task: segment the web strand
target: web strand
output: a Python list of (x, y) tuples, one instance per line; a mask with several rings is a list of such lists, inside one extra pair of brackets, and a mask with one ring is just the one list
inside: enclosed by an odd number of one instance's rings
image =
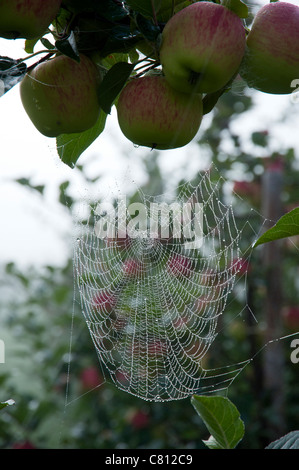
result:
[[(196, 185), (189, 184), (181, 186), (176, 196), (162, 195), (158, 197), (147, 196), (139, 189), (140, 200), (148, 217), (146, 227), (139, 222), (139, 230), (122, 238), (115, 236), (99, 236), (99, 228), (105, 218), (107, 234), (112, 219), (107, 218), (107, 211), (101, 212), (93, 206), (89, 206), (89, 220), (80, 227), (81, 233), (77, 239), (74, 260), (76, 281), (84, 317), (106, 378), (122, 390), (146, 400), (165, 401), (187, 398), (195, 393), (208, 393), (227, 388), (247, 363), (210, 370), (204, 369), (204, 358), (216, 339), (219, 319), (225, 310), (238, 274), (242, 270), (240, 245), (245, 224), (239, 228), (231, 204), (225, 204), (220, 194), (221, 177), (217, 184), (211, 182), (210, 173), (205, 172)], [(175, 217), (163, 219), (160, 212), (160, 235), (150, 233), (151, 209), (153, 203), (160, 204), (166, 200), (169, 208), (173, 202), (182, 208), (187, 202), (193, 211), (198, 203), (202, 205), (201, 242), (191, 247), (183, 236), (175, 237)], [(126, 227), (132, 226), (135, 218), (126, 210)], [(161, 237), (162, 231), (171, 228), (166, 237)], [(189, 220), (194, 230), (195, 215)]]

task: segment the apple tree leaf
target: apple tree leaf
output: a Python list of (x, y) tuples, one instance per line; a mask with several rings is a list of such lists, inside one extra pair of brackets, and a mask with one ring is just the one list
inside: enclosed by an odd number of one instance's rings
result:
[(60, 40), (56, 40), (55, 45), (58, 51), (59, 51), (63, 54), (78, 62), (80, 62), (80, 58), (79, 53), (76, 42), (74, 32), (72, 31), (68, 37)]
[(51, 50), (55, 49), (55, 47), (48, 39), (43, 37), (43, 38), (40, 39), (41, 42), (45, 48)]
[(299, 206), (281, 217), (275, 225), (264, 233), (259, 239), (255, 242), (254, 247), (272, 241), (290, 237), (297, 235), (299, 235)]
[(138, 0), (126, 0), (125, 2), (127, 6), (131, 8), (133, 11), (138, 12), (147, 17), (152, 17), (153, 15), (153, 8), (154, 6), (154, 10), (156, 14), (159, 9), (159, 5), (161, 2), (161, 0), (153, 0), (153, 2), (151, 2), (151, 0), (142, 1)]
[(128, 12), (124, 7), (121, 2), (117, 2), (114, 0), (101, 0), (101, 3), (97, 0), (94, 2), (97, 6), (94, 8), (98, 8), (98, 12), (104, 17), (109, 20), (113, 22), (122, 20), (126, 17), (128, 16)]
[(116, 25), (118, 26), (113, 27), (110, 33), (106, 42), (101, 49), (101, 56), (105, 57), (110, 54), (120, 52), (124, 53), (128, 53), (140, 40), (143, 36), (141, 35), (140, 31), (136, 29), (132, 29), (132, 25), (120, 24)]
[(299, 451), (299, 431), (297, 430), (293, 431), (274, 441), (267, 446), (266, 449), (298, 449)]
[(104, 111), (101, 111), (100, 115), (96, 124), (90, 129), (86, 131), (81, 133), (67, 134), (63, 134), (57, 137), (56, 141), (57, 151), (59, 156), (63, 163), (67, 165), (71, 168), (75, 167), (77, 161), (81, 155), (96, 139), (103, 131), (105, 127), (107, 115)]
[(213, 110), (217, 103), (220, 97), (228, 90), (221, 89), (215, 92), (206, 94), (203, 98), (202, 103), (203, 101), (203, 113), (204, 115), (209, 113)]
[(127, 62), (117, 62), (110, 68), (104, 77), (100, 85), (98, 90), (99, 98), (100, 105), (106, 114), (110, 114), (112, 105), (133, 71), (135, 65)]
[(244, 436), (244, 424), (240, 417), (239, 412), (233, 403), (228, 398), (220, 396), (195, 396), (192, 397), (191, 402), (197, 412), (204, 422), (211, 435), (209, 439), (203, 442), (211, 449), (234, 449)]
[(34, 39), (26, 39), (25, 43), (25, 47), (24, 48), (26, 53), (28, 54), (32, 54), (34, 52), (34, 48), (37, 43), (40, 39), (41, 38), (36, 38)]
[(247, 5), (240, 0), (223, 0), (223, 6), (227, 7), (229, 9), (239, 16), (241, 18), (247, 18), (249, 13)]
[(27, 67), (25, 63), (14, 59), (7, 57), (0, 56), (0, 97), (2, 96), (14, 86), (22, 80), (27, 71)]
[(117, 21), (121, 20), (128, 15), (127, 10), (123, 7), (122, 3), (114, 0), (78, 0), (72, 0), (71, 4), (64, 7), (65, 8), (72, 11), (76, 13), (84, 12), (89, 13), (96, 13), (112, 21)]
[(146, 18), (140, 14), (137, 14), (135, 20), (138, 28), (142, 34), (148, 41), (153, 42), (155, 41), (161, 32), (160, 27), (155, 25), (152, 21)]

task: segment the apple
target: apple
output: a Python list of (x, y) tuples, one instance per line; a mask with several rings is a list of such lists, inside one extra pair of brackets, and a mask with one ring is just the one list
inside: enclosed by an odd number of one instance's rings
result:
[(35, 445), (28, 439), (23, 440), (25, 441), (19, 441), (15, 442), (12, 446), (12, 449), (36, 449)]
[(101, 384), (103, 383), (103, 378), (96, 367), (92, 366), (91, 366), (84, 368), (81, 372), (80, 377), (80, 381), (82, 386), (84, 390), (88, 390), (93, 389), (97, 387)]
[(269, 3), (261, 8), (255, 16), (251, 30), (248, 35), (246, 52), (240, 70), (240, 75), (249, 86), (262, 92), (273, 94), (285, 94), (292, 93), (294, 90), (291, 85), (293, 80), (299, 78), (299, 7), (295, 5), (280, 1), (275, 3)]
[(284, 324), (286, 328), (294, 332), (299, 332), (299, 306), (290, 306), (284, 308), (282, 313), (284, 321)]
[(148, 413), (142, 410), (137, 410), (131, 417), (130, 419), (130, 423), (134, 429), (138, 430), (141, 429), (148, 427), (150, 419)]
[(231, 80), (238, 70), (245, 52), (246, 38), (245, 30), (240, 17), (223, 5), (203, 1), (191, 4), (174, 15), (166, 24), (162, 34), (162, 42), (160, 50), (160, 59), (165, 77), (170, 85), (178, 91), (188, 93), (212, 93), (222, 88)]
[(23, 38), (28, 39), (32, 39), (37, 38), (43, 35), (47, 28), (52, 22), (58, 14), (62, 1), (60, 0), (0, 0), (0, 36), (9, 39)]
[(120, 93), (117, 108), (118, 120), (120, 128), (124, 135), (135, 144), (161, 150), (182, 147), (191, 141), (195, 136), (199, 128), (202, 118), (202, 100), (200, 95), (194, 96), (191, 100), (188, 95), (178, 92), (171, 87), (163, 76), (158, 75), (148, 75), (138, 78), (131, 79)]
[(100, 111), (97, 89), (100, 78), (95, 64), (86, 56), (81, 54), (79, 63), (63, 55), (58, 55), (54, 58), (40, 64), (27, 73), (20, 85), (20, 95), (25, 110), (33, 123), (42, 134), (49, 137), (56, 137), (61, 134), (77, 133), (82, 132), (92, 127), (97, 121)]
[(149, 417), (149, 413), (144, 409), (131, 408), (133, 409), (129, 409), (125, 415), (125, 421), (129, 424), (135, 429), (142, 429), (148, 426), (150, 421)]
[(93, 306), (98, 310), (104, 311), (107, 313), (111, 312), (114, 308), (116, 304), (116, 300), (115, 296), (112, 295), (107, 292), (103, 291), (96, 295), (93, 300)]
[(176, 277), (182, 276), (187, 277), (189, 277), (192, 273), (192, 262), (189, 258), (179, 254), (175, 254), (170, 256), (167, 262), (167, 271)]
[(125, 371), (118, 369), (115, 374), (115, 381), (123, 387), (128, 387), (130, 384), (130, 378), (129, 374)]
[(243, 198), (248, 199), (250, 203), (255, 205), (256, 206), (260, 206), (261, 202), (261, 186), (259, 182), (253, 181), (235, 181), (234, 183), (233, 190), (237, 195)]
[(237, 275), (242, 276), (246, 274), (250, 269), (250, 265), (249, 261), (243, 258), (236, 258), (232, 260), (230, 268), (231, 270), (232, 275)]

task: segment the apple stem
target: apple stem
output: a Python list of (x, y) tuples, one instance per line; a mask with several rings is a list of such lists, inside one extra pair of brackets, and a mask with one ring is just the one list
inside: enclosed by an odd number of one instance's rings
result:
[(171, 16), (175, 15), (174, 14), (175, 2), (176, 1), (172, 0), (172, 5)]
[[(49, 53), (38, 61), (27, 68), (27, 72), (28, 72), (33, 69), (38, 65), (46, 61), (51, 58), (51, 56), (57, 52), (59, 52), (55, 50), (55, 51)], [(32, 56), (35, 55), (34, 53)]]
[(55, 53), (59, 51), (55, 50), (52, 53), (52, 50), (50, 54), (48, 49), (46, 50), (42, 50), (32, 54), (27, 57), (19, 59), (18, 62), (20, 62), (20, 63), (32, 58), (33, 57), (40, 54), (45, 53), (47, 53), (47, 56), (46, 56), (39, 61), (47, 60), (48, 56), (50, 56)]
[(158, 23), (156, 13), (154, 2), (154, 0), (151, 0), (151, 3), (153, 15), (154, 22), (157, 27), (158, 25)]

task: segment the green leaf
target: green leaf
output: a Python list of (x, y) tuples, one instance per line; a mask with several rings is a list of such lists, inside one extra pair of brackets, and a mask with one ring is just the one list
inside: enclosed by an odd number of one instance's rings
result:
[(256, 145), (263, 147), (266, 147), (268, 144), (268, 133), (266, 132), (253, 132), (251, 135), (252, 142)]
[(213, 110), (217, 103), (219, 99), (224, 93), (228, 91), (228, 90), (221, 89), (217, 91), (212, 93), (209, 93), (205, 95), (202, 101), (203, 103), (203, 113), (204, 115), (209, 113)]
[(110, 114), (113, 103), (129, 78), (131, 73), (134, 68), (134, 64), (132, 64), (125, 62), (118, 62), (110, 68), (104, 77), (102, 82), (99, 87), (99, 102), (101, 107), (106, 114)]
[(41, 38), (40, 40), (44, 47), (50, 50), (56, 49), (55, 48), (55, 46), (46, 38)]
[(89, 12), (93, 14), (97, 13), (98, 14), (114, 22), (115, 21), (121, 20), (127, 16), (128, 14), (126, 10), (123, 6), (121, 2), (117, 2), (113, 0), (77, 0), (72, 0), (68, 6), (67, 4), (67, 8), (76, 13), (85, 12)]
[(25, 42), (25, 48), (24, 48), (26, 53), (28, 54), (32, 54), (34, 52), (34, 48), (36, 44), (39, 40), (41, 38), (36, 38), (34, 39), (27, 39)]
[(299, 235), (299, 206), (288, 213), (281, 217), (275, 225), (264, 233), (256, 242), (253, 247), (269, 242), (297, 235)]
[(232, 78), (224, 87), (219, 90), (215, 92), (206, 94), (203, 98), (202, 103), (203, 101), (203, 115), (207, 114), (213, 110), (221, 96), (226, 93), (230, 91), (236, 75), (232, 77)]
[(266, 447), (266, 449), (299, 449), (299, 431), (293, 431), (273, 442)]
[(57, 40), (55, 43), (55, 47), (63, 54), (78, 62), (80, 62), (80, 58), (78, 49), (76, 43), (76, 42), (73, 30), (68, 37), (61, 40)]
[(0, 410), (8, 406), (10, 406), (15, 404), (15, 401), (11, 399), (8, 400), (4, 402), (0, 402)]
[(210, 449), (234, 449), (244, 436), (244, 424), (240, 417), (239, 412), (233, 403), (228, 398), (219, 396), (192, 396), (191, 403), (204, 422), (211, 435), (211, 436), (207, 441), (203, 441)]
[(241, 18), (247, 18), (249, 13), (247, 5), (245, 4), (240, 0), (223, 0), (222, 4), (229, 9), (239, 16)]
[(123, 53), (127, 53), (139, 42), (142, 37), (140, 31), (136, 29), (132, 30), (130, 25), (119, 24), (113, 28), (110, 32), (109, 36), (105, 44), (100, 51), (102, 57), (106, 57), (108, 54), (119, 52)]
[(143, 16), (139, 14), (137, 14), (135, 20), (138, 28), (142, 34), (148, 41), (153, 42), (155, 41), (161, 32), (160, 28), (152, 23), (153, 22), (147, 19)]
[(107, 115), (104, 111), (101, 111), (99, 118), (96, 124), (90, 129), (82, 133), (66, 134), (61, 135), (56, 138), (56, 143), (58, 154), (63, 162), (70, 167), (74, 168), (77, 161), (81, 155), (93, 142), (104, 130), (106, 121)]
[(44, 185), (36, 185), (36, 186), (31, 184), (30, 180), (27, 178), (23, 177), (21, 178), (15, 180), (15, 181), (20, 184), (24, 186), (28, 186), (29, 188), (37, 191), (42, 194), (43, 194), (45, 187)]

